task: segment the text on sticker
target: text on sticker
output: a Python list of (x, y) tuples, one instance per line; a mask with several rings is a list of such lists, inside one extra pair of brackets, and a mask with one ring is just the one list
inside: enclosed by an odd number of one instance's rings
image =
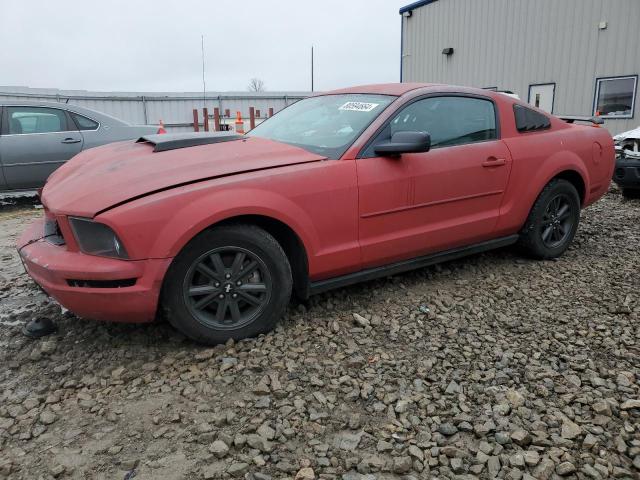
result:
[(347, 102), (339, 108), (339, 110), (352, 111), (369, 112), (375, 109), (379, 104), (375, 103), (355, 102)]

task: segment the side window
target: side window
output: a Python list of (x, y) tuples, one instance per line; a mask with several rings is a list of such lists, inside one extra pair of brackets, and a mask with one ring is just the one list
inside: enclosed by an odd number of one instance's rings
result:
[(93, 120), (78, 114), (71, 112), (69, 112), (79, 131), (80, 130), (95, 130), (98, 128), (99, 124)]
[(394, 133), (401, 131), (418, 131), (430, 133), (432, 148), (453, 146), (496, 139), (497, 135), (495, 108), (493, 102), (479, 98), (459, 96), (442, 96), (428, 98), (414, 102), (399, 112), (362, 156), (367, 157), (375, 156), (374, 149), (378, 142), (389, 140)]
[(64, 111), (52, 108), (40, 107), (6, 107), (7, 112), (8, 126), (7, 130), (9, 134), (23, 134), (44, 133), (61, 132), (67, 130), (66, 117)]

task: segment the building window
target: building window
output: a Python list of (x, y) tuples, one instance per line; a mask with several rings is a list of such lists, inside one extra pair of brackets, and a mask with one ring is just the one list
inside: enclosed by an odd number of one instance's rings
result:
[(594, 115), (600, 115), (605, 118), (633, 118), (638, 75), (633, 76), (615, 77), (597, 79), (596, 84)]

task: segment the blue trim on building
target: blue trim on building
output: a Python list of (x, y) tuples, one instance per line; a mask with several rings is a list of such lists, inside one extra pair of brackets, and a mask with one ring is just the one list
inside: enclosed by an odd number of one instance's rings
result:
[(399, 11), (400, 15), (401, 14), (434, 2), (438, 0), (420, 0), (406, 6), (402, 7)]
[[(404, 17), (405, 16), (401, 16), (401, 43), (400, 48), (401, 52), (400, 61), (400, 83), (404, 82), (403, 81), (404, 53)], [(408, 5), (401, 8), (398, 12), (402, 15), (406, 12), (410, 12), (414, 9), (436, 2), (438, 0), (420, 0)]]

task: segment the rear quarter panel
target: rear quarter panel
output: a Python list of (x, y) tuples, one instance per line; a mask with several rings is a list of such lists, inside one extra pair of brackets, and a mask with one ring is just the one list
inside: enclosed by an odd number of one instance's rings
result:
[(582, 199), (583, 208), (588, 206), (599, 198), (607, 191), (613, 171), (614, 159), (613, 141), (607, 129), (575, 124), (569, 124), (555, 117), (551, 117), (552, 127), (548, 130), (521, 133), (516, 130), (513, 112), (513, 102), (504, 102), (501, 109), (503, 140), (509, 149), (513, 158), (513, 167), (501, 209), (500, 219), (497, 226), (497, 234), (504, 235), (515, 233), (522, 228), (533, 204), (546, 184), (557, 175), (567, 171), (573, 171), (580, 175), (585, 185), (585, 193)]

